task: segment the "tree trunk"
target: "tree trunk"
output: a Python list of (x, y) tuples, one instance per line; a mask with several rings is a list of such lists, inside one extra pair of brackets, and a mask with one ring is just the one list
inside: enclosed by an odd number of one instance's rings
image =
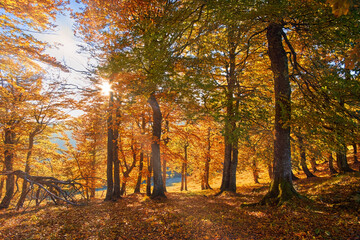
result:
[(154, 186), (151, 198), (166, 197), (163, 184), (162, 176), (161, 161), (160, 150), (161, 128), (162, 114), (158, 103), (155, 97), (154, 93), (150, 95), (148, 100), (153, 112), (153, 124), (152, 129), (153, 127), (152, 139), (151, 150), (153, 165), (153, 176)]
[(166, 168), (167, 168), (166, 164), (166, 160), (167, 159), (163, 158), (162, 173), (163, 174), (162, 178), (163, 182), (164, 192), (167, 192), (166, 187), (166, 175), (167, 177)]
[[(138, 178), (137, 181), (136, 186), (134, 192), (135, 193), (140, 193), (142, 181), (143, 168), (144, 154), (144, 143), (141, 142), (140, 147), (141, 148), (140, 151), (139, 168)], [(142, 118), (142, 122), (141, 127), (142, 133), (141, 131), (142, 137), (145, 133), (146, 125), (145, 117), (143, 114)]]
[(257, 166), (257, 162), (256, 162), (255, 158), (253, 158), (252, 163), (252, 174), (253, 172), (254, 183), (258, 184), (259, 182), (259, 170)]
[[(163, 176), (163, 180), (164, 192), (167, 192), (166, 185), (167, 169), (167, 161), (165, 157), (163, 159), (163, 163), (162, 168), (163, 168), (162, 172)], [(165, 122), (165, 128), (167, 135), (169, 132), (169, 122), (167, 119)], [(164, 139), (164, 143), (166, 147), (169, 141), (169, 138), (167, 137)]]
[(269, 162), (268, 160), (267, 166), (269, 178), (271, 180), (273, 180), (273, 167), (270, 160)]
[(114, 188), (113, 177), (113, 173), (114, 153), (114, 143), (113, 139), (114, 135), (113, 130), (113, 120), (112, 113), (114, 105), (114, 99), (112, 91), (110, 94), (109, 103), (109, 115), (107, 121), (107, 173), (107, 190), (106, 194), (105, 201), (109, 201), (113, 199), (113, 192)]
[(129, 168), (128, 163), (127, 165), (126, 160), (124, 157), (124, 165), (126, 170), (124, 171), (123, 172), (123, 177), (124, 175), (122, 186), (120, 191), (120, 195), (122, 195), (126, 194), (126, 188), (127, 182), (133, 169), (135, 168), (136, 164), (137, 157), (136, 156), (135, 146), (135, 142), (133, 138), (132, 138), (131, 142), (132, 158), (133, 159), (131, 164)]
[(186, 164), (182, 163), (181, 172), (181, 186), (180, 190), (183, 191), (184, 189), (185, 177), (184, 179), (185, 165)]
[(0, 198), (1, 200), (3, 189), (4, 183), (4, 179), (2, 178), (1, 177), (0, 184)]
[(120, 193), (121, 196), (126, 195), (126, 188), (128, 176), (124, 176), (121, 186)]
[(188, 145), (185, 145), (185, 155), (184, 170), (184, 177), (185, 191), (187, 191), (188, 190), (187, 185), (187, 171), (188, 157), (188, 153), (187, 148), (188, 150)]
[[(15, 134), (11, 128), (6, 128), (5, 131), (5, 137), (4, 141), (5, 147), (4, 155), (5, 159), (4, 163), (5, 165), (5, 171), (13, 171), (14, 144), (15, 142)], [(3, 209), (8, 208), (13, 197), (14, 191), (14, 176), (15, 175), (11, 174), (7, 176), (6, 181), (6, 186), (5, 184), (6, 190), (5, 195), (0, 204), (0, 209)]]
[(302, 136), (297, 136), (298, 141), (299, 145), (300, 157), (300, 164), (303, 170), (307, 177), (307, 178), (316, 177), (316, 176), (311, 173), (307, 166), (306, 161), (306, 154)]
[(353, 156), (354, 160), (353, 163), (358, 163), (359, 161), (358, 162), (357, 151), (357, 144), (355, 143), (353, 143), (352, 147), (353, 145)]
[(354, 170), (349, 167), (347, 160), (346, 151), (347, 153), (347, 148), (344, 144), (341, 149), (336, 152), (336, 160), (337, 166), (339, 170), (341, 173), (350, 172), (354, 172)]
[(120, 115), (118, 111), (118, 107), (116, 107), (116, 112), (115, 117), (116, 115), (116, 120), (114, 121), (115, 127), (114, 125), (113, 136), (113, 155), (114, 175), (114, 179), (113, 200), (120, 199), (122, 194), (121, 195), (121, 191), (120, 184), (121, 184), (120, 177), (120, 169), (119, 150), (119, 140), (118, 142), (119, 136), (119, 121)]
[(223, 176), (222, 183), (220, 189), (220, 193), (224, 191), (236, 192), (236, 174), (238, 159), (238, 142), (238, 138), (235, 133), (236, 127), (236, 120), (237, 106), (234, 106), (234, 95), (237, 81), (236, 66), (236, 50), (237, 46), (236, 42), (237, 40), (235, 34), (235, 26), (228, 26), (228, 33), (229, 55), (229, 64), (227, 67), (227, 82), (226, 105), (225, 135), (225, 150), (224, 159)]
[(268, 53), (270, 58), (272, 71), (274, 75), (275, 101), (275, 128), (274, 151), (274, 162), (273, 169), (274, 177), (271, 184), (270, 191), (266, 194), (261, 203), (273, 203), (280, 204), (284, 201), (289, 200), (295, 196), (299, 196), (293, 186), (292, 179), (291, 157), (290, 140), (290, 128), (289, 123), (291, 115), (291, 91), (288, 70), (288, 59), (282, 43), (282, 26), (277, 23), (270, 23), (267, 29)]
[(202, 180), (202, 190), (208, 189), (212, 189), (209, 183), (210, 166), (211, 156), (211, 129), (209, 126), (208, 130), (207, 145), (207, 152), (205, 161), (204, 172)]
[(315, 157), (311, 157), (310, 160), (311, 166), (314, 173), (317, 171), (317, 170), (316, 158)]
[(185, 191), (187, 191), (187, 163), (188, 159), (187, 152), (188, 144), (185, 144), (184, 147), (184, 162), (182, 163), (181, 178), (181, 190), (182, 192), (185, 188)]
[(41, 188), (40, 190), (39, 186), (36, 192), (36, 198), (35, 203), (36, 201), (36, 206), (39, 206), (41, 202), (40, 199), (40, 194)]
[(329, 152), (328, 155), (328, 159), (330, 174), (336, 174), (337, 172), (334, 167), (333, 162), (333, 157), (331, 152)]
[[(33, 132), (29, 134), (29, 141), (28, 150), (26, 158), (25, 167), (25, 173), (30, 174), (30, 158), (31, 158), (34, 141), (35, 133)], [(16, 208), (16, 210), (18, 210), (23, 207), (24, 202), (28, 193), (28, 187), (27, 181), (23, 181), (21, 195), (18, 201)]]
[(148, 172), (146, 182), (146, 194), (147, 196), (151, 196), (151, 184), (152, 168), (153, 170), (152, 164), (153, 166), (152, 162), (153, 162), (151, 157), (147, 156), (148, 170)]
[(137, 182), (135, 188), (134, 193), (140, 193), (141, 186), (142, 180), (143, 163), (144, 154), (143, 149), (143, 144), (141, 144), (141, 149), (139, 161), (139, 168)]
[(92, 149), (92, 154), (91, 171), (91, 179), (89, 180), (90, 182), (90, 199), (94, 199), (95, 198), (96, 188), (96, 179), (95, 181), (96, 173), (96, 162), (97, 154), (96, 156), (97, 151), (96, 147), (97, 143), (97, 139), (98, 138), (94, 137), (94, 143)]
[[(0, 176), (0, 180), (1, 178), (0, 183), (0, 200), (2, 197), (3, 190), (4, 184), (4, 176)], [(5, 171), (6, 169), (4, 164), (2, 171)]]

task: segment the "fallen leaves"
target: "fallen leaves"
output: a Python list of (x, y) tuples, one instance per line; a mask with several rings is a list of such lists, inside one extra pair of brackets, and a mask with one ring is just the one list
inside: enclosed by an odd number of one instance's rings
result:
[[(259, 201), (263, 195), (265, 191), (253, 192), (254, 186), (238, 188), (240, 194), (214, 197), (214, 192), (207, 192), (205, 197), (204, 192), (180, 193), (167, 193), (167, 199), (163, 201), (153, 201), (142, 195), (129, 195), (116, 202), (93, 201), (87, 206), (78, 207), (68, 206), (48, 206), (41, 209), (34, 209), (21, 213), (13, 211), (6, 211), (0, 212), (0, 239), (313, 239), (356, 239), (360, 234), (359, 209), (338, 209), (320, 201), (302, 201), (285, 204), (280, 207), (258, 206), (241, 207), (241, 203)], [(303, 195), (329, 202), (331, 196), (336, 196), (337, 201), (348, 201), (355, 185), (359, 186), (360, 178), (353, 176), (341, 176), (333, 179), (319, 178), (315, 182), (301, 181), (296, 186)]]

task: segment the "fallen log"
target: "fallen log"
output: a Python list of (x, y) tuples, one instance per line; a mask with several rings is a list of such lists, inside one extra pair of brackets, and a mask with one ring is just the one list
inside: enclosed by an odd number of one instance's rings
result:
[[(75, 195), (80, 194), (84, 197), (82, 193), (83, 187), (81, 183), (76, 182), (76, 180), (70, 180), (64, 181), (53, 177), (43, 176), (33, 176), (23, 171), (19, 170), (12, 171), (0, 172), (0, 175), (13, 175), (17, 177), (17, 179), (20, 178), (29, 183), (29, 188), (27, 192), (27, 196), (31, 195), (31, 201), (34, 195), (32, 192), (35, 190), (35, 186), (37, 186), (37, 191), (35, 196), (39, 196), (41, 191), (43, 192), (41, 201), (48, 197), (57, 205), (61, 202), (65, 202), (65, 203), (77, 206), (83, 205), (76, 202)], [(40, 199), (36, 199), (37, 202)]]

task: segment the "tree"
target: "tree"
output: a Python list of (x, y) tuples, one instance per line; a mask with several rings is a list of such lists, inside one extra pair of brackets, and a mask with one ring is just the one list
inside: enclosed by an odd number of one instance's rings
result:
[(119, 130), (118, 132), (119, 124), (119, 101), (115, 101), (114, 93), (111, 91), (109, 98), (109, 106), (107, 124), (107, 190), (106, 194), (105, 201), (114, 200), (121, 198), (120, 181), (120, 169), (118, 153), (118, 140)]
[[(87, 199), (91, 199), (95, 198), (95, 189), (103, 186), (105, 180), (101, 178), (105, 163), (106, 155), (104, 147), (106, 140), (105, 118), (106, 106), (104, 103), (104, 98), (95, 93), (91, 96), (86, 98), (88, 104), (82, 103), (81, 106), (84, 112), (81, 116), (74, 118), (69, 121), (66, 121), (66, 130), (63, 135), (66, 142), (66, 149), (62, 150), (67, 160), (68, 165), (72, 166), (70, 178), (74, 178), (84, 186), (84, 194)], [(69, 135), (71, 135), (71, 141)]]
[[(1, 118), (0, 123), (2, 128), (4, 143), (4, 170), (11, 173), (13, 170), (15, 153), (20, 139), (19, 133), (20, 124), (23, 123), (27, 116), (26, 101), (28, 101), (30, 93), (26, 91), (31, 84), (37, 81), (37, 76), (31, 76), (31, 74), (27, 74), (21, 75), (20, 70), (23, 70), (18, 66), (13, 66), (6, 72), (2, 72), (1, 79)], [(6, 193), (0, 204), (0, 208), (8, 208), (13, 197), (15, 184), (14, 175), (7, 175), (6, 184)], [(14, 69), (14, 67), (19, 67), (18, 69)], [(24, 111), (19, 111), (20, 109)]]
[[(62, 86), (59, 82), (46, 83), (41, 77), (39, 77), (33, 87), (27, 90), (31, 94), (31, 99), (27, 99), (29, 102), (27, 107), (29, 107), (26, 125), (29, 126), (22, 126), (28, 128), (28, 144), (25, 163), (25, 173), (30, 175), (32, 155), (36, 137), (44, 132), (49, 126), (56, 124), (57, 121), (61, 121), (67, 118), (67, 114), (60, 108), (67, 106), (70, 110), (71, 106), (72, 100), (67, 97), (70, 92), (68, 91), (63, 91)], [(16, 210), (22, 208), (26, 197), (28, 193), (28, 188), (27, 181), (23, 181), (21, 195), (16, 206)]]
[(288, 124), (291, 115), (290, 98), (291, 90), (288, 69), (288, 60), (282, 41), (284, 33), (282, 29), (283, 26), (272, 21), (268, 26), (267, 30), (268, 52), (271, 62), (271, 66), (274, 76), (275, 102), (275, 129), (274, 152), (274, 177), (271, 184), (270, 190), (264, 198), (263, 202), (275, 200), (280, 202), (288, 200), (297, 195), (292, 183), (291, 159), (290, 140), (290, 127)]
[[(175, 74), (173, 69), (177, 59), (188, 44), (192, 36), (193, 27), (202, 11), (202, 7), (195, 4), (176, 2), (116, 1), (111, 5), (95, 1), (83, 1), (86, 7), (84, 12), (78, 15), (79, 22), (83, 23), (80, 28), (84, 38), (91, 44), (94, 40), (92, 33), (97, 35), (106, 59), (105, 69), (108, 73), (113, 74), (132, 72), (138, 75), (139, 79), (130, 85), (134, 89), (134, 93), (145, 95), (153, 111), (153, 133), (152, 156), (154, 176), (154, 188), (152, 198), (165, 196), (163, 186), (158, 186), (162, 181), (159, 143), (161, 134), (161, 113), (157, 98), (162, 89), (169, 89), (174, 81), (172, 80)], [(88, 19), (94, 17), (99, 20), (96, 26), (92, 26)], [(178, 44), (179, 39), (185, 40), (183, 44)]]
[(51, 46), (47, 43), (39, 40), (35, 37), (35, 34), (49, 32), (55, 30), (55, 25), (51, 22), (56, 18), (56, 14), (65, 10), (67, 1), (62, 0), (48, 1), (35, 0), (31, 2), (13, 1), (3, 1), (0, 5), (2, 12), (0, 20), (1, 25), (0, 42), (0, 55), (2, 56), (2, 60), (5, 58), (11, 58), (24, 65), (30, 65), (38, 69), (41, 68), (38, 61), (49, 64), (53, 66), (60, 67), (65, 70), (63, 66), (52, 57), (45, 53), (45, 50)]

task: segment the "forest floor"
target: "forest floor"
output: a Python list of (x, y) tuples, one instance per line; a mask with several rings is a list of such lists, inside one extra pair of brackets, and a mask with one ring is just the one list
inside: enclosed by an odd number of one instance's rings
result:
[(0, 211), (0, 239), (360, 239), (360, 172), (341, 175), (295, 180), (295, 187), (308, 200), (298, 200), (278, 206), (243, 206), (244, 203), (255, 203), (261, 200), (268, 188), (268, 184), (249, 184), (238, 187), (238, 194), (226, 193), (215, 197), (216, 190), (178, 192), (168, 192), (165, 200), (151, 200), (143, 194), (134, 194), (128, 195), (116, 202), (105, 202), (99, 199), (90, 202), (83, 207), (64, 205), (59, 206), (49, 205), (38, 208), (29, 208), (24, 211), (6, 210)]

